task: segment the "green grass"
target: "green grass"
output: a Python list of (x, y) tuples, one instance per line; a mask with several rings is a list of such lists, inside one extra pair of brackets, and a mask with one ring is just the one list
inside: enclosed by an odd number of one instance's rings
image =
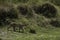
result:
[(50, 28), (52, 29), (47, 28), (49, 29), (45, 28), (39, 28), (41, 29), (37, 30), (37, 34), (25, 33), (20, 33), (11, 31), (7, 31), (6, 28), (2, 28), (1, 32), (2, 30), (2, 33), (0, 33), (0, 38), (2, 38), (4, 40), (60, 40), (60, 28), (52, 28), (54, 29)]
[[(51, 26), (52, 25), (48, 25), (46, 24), (47, 26), (42, 25), (41, 27), (41, 23), (45, 23), (46, 22), (42, 22), (47, 20), (45, 19), (51, 20), (47, 18), (45, 18), (45, 17), (40, 15), (34, 14), (34, 13), (33, 11), (34, 16), (30, 18), (25, 18), (25, 16), (19, 15), (19, 19), (13, 19), (17, 22), (15, 23), (19, 23), (28, 24), (27, 28), (26, 28), (24, 33), (20, 33), (11, 31), (7, 31), (7, 27), (9, 26), (3, 26), (5, 27), (1, 26), (0, 31), (0, 38), (3, 40), (60, 40), (60, 28)], [(26, 5), (30, 7), (31, 5), (35, 5), (35, 4), (37, 5), (41, 5), (48, 1), (49, 0), (29, 0), (25, 2), (17, 0), (12, 0), (12, 2), (11, 3), (16, 5), (21, 4), (19, 5), (23, 4)], [(60, 6), (57, 6), (53, 4), (57, 9), (58, 11), (57, 15), (58, 13), (57, 19), (60, 20)], [(29, 28), (35, 29), (36, 30), (36, 34), (29, 33)], [(4, 1), (0, 0), (1, 1), (0, 4), (4, 4), (7, 5), (5, 3), (10, 3), (10, 1), (8, 0), (6, 1), (2, 0)], [(37, 24), (38, 22), (40, 25), (39, 27)], [(7, 1), (8, 1), (9, 2), (7, 2)], [(18, 14), (19, 14), (19, 13), (18, 12)], [(43, 27), (42, 28), (42, 26), (43, 26)]]

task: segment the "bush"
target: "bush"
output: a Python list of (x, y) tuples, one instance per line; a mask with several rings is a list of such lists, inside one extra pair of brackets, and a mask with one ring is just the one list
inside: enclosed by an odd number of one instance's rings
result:
[(28, 9), (27, 18), (32, 18), (33, 16), (33, 12), (31, 8), (29, 6)]
[(11, 18), (18, 18), (18, 15), (14, 8), (8, 9), (6, 9), (10, 11), (6, 11), (3, 7), (1, 10), (0, 8), (0, 19)]
[(57, 10), (56, 9), (53, 5), (46, 3), (42, 5), (41, 13), (46, 17), (48, 18), (55, 17), (56, 17)]
[(0, 10), (0, 25), (3, 25), (6, 20), (7, 16), (7, 11), (2, 8)]
[(60, 27), (60, 21), (56, 20), (52, 20), (50, 23), (51, 25), (56, 27)]
[(41, 14), (46, 17), (48, 18), (55, 17), (56, 17), (57, 10), (56, 9), (54, 6), (48, 3), (46, 3), (41, 6), (35, 6), (33, 7), (35, 12)]
[(4, 9), (0, 9), (0, 19), (5, 19), (7, 17), (7, 13)]
[(8, 9), (4, 8), (0, 8), (0, 25), (4, 25), (7, 24), (7, 20), (5, 19), (14, 19), (18, 18), (18, 14), (16, 12), (13, 8), (10, 9), (6, 8)]
[(26, 15), (28, 12), (28, 10), (26, 6), (24, 4), (23, 6), (19, 6), (17, 7), (19, 11), (22, 15)]
[(18, 15), (15, 9), (13, 8), (11, 8), (8, 12), (7, 17), (13, 19), (18, 18)]
[(29, 17), (33, 16), (32, 9), (29, 7), (25, 5), (20, 6), (16, 7), (18, 8), (20, 14), (29, 18)]

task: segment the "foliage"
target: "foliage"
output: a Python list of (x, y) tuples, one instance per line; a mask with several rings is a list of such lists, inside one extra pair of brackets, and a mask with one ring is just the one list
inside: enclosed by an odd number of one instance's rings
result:
[[(1, 0), (1, 4), (5, 4), (4, 5), (0, 5), (1, 6), (3, 7), (0, 7), (0, 25), (4, 24), (3, 25), (5, 26), (0, 26), (0, 37), (4, 40), (60, 40), (60, 12), (59, 8), (60, 10), (59, 6), (56, 5), (52, 3), (51, 4), (49, 0), (6, 0), (8, 1), (4, 0), (4, 2)], [(27, 24), (26, 28), (24, 29), (24, 33), (21, 33), (15, 32), (12, 30), (12, 26), (10, 29), (12, 31), (7, 31), (7, 27), (11, 24), (9, 23), (12, 22), (12, 21), (18, 24)], [(19, 30), (17, 27), (16, 30)], [(6, 5), (9, 4), (9, 6)], [(47, 2), (49, 3), (44, 3)], [(58, 20), (53, 20), (56, 19)]]

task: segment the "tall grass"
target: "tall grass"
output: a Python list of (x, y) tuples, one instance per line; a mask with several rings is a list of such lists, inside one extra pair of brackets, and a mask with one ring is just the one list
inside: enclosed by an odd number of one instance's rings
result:
[[(5, 24), (4, 27), (2, 29), (0, 28), (0, 31), (2, 31), (2, 32), (0, 32), (0, 36), (3, 40), (60, 40), (60, 27), (59, 28), (54, 26), (49, 23), (52, 22), (51, 20), (57, 19), (60, 22), (60, 9), (59, 6), (53, 5), (58, 9), (56, 9), (59, 12), (57, 13), (58, 14), (57, 17), (54, 18), (47, 18), (44, 16), (40, 14), (35, 13), (35, 11), (33, 9), (32, 6), (37, 6), (39, 5), (42, 6), (46, 2), (50, 0), (0, 0), (0, 4), (1, 4), (0, 6), (6, 3), (6, 6), (7, 4), (11, 4), (11, 7), (14, 7), (15, 8), (10, 10), (9, 12), (10, 14), (8, 16), (10, 15), (11, 18), (11, 15), (18, 14), (19, 16), (18, 16), (18, 19), (14, 19), (13, 18), (12, 19), (10, 18), (10, 20), (12, 20), (19, 24), (19, 23), (22, 23), (22, 24), (27, 24), (26, 29), (25, 30), (24, 33), (18, 33), (18, 32), (8, 31), (6, 30), (7, 28), (5, 28)], [(22, 15), (19, 13), (20, 11), (17, 8), (18, 6), (27, 5), (28, 8), (27, 8), (28, 10), (27, 16), (25, 17), (25, 15)], [(31, 34), (31, 33), (29, 33), (30, 28), (33, 29), (36, 31), (36, 34)], [(12, 4), (16, 4), (12, 6)], [(6, 27), (8, 27), (7, 25)], [(5, 5), (4, 6), (5, 7)], [(15, 6), (17, 6), (15, 7)], [(11, 13), (13, 13), (11, 14)], [(46, 16), (48, 16), (46, 15)], [(57, 1), (57, 0), (56, 0)], [(24, 7), (24, 6), (23, 6)], [(39, 8), (38, 9), (39, 9)], [(24, 12), (24, 11), (23, 12)], [(16, 13), (17, 12), (17, 13)], [(12, 16), (13, 17), (13, 16)], [(17, 16), (16, 16), (17, 17)], [(2, 27), (2, 26), (1, 26)], [(11, 28), (12, 29), (12, 28)]]

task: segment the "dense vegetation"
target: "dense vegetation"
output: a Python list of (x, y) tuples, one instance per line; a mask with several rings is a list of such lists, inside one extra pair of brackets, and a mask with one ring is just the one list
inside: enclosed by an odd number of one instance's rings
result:
[[(0, 33), (0, 40), (60, 40), (59, 36), (60, 38), (60, 31), (59, 33), (60, 29), (60, 5), (59, 0), (0, 0), (0, 28), (1, 32)], [(13, 25), (11, 25), (12, 22)], [(8, 29), (10, 30), (7, 30)]]

